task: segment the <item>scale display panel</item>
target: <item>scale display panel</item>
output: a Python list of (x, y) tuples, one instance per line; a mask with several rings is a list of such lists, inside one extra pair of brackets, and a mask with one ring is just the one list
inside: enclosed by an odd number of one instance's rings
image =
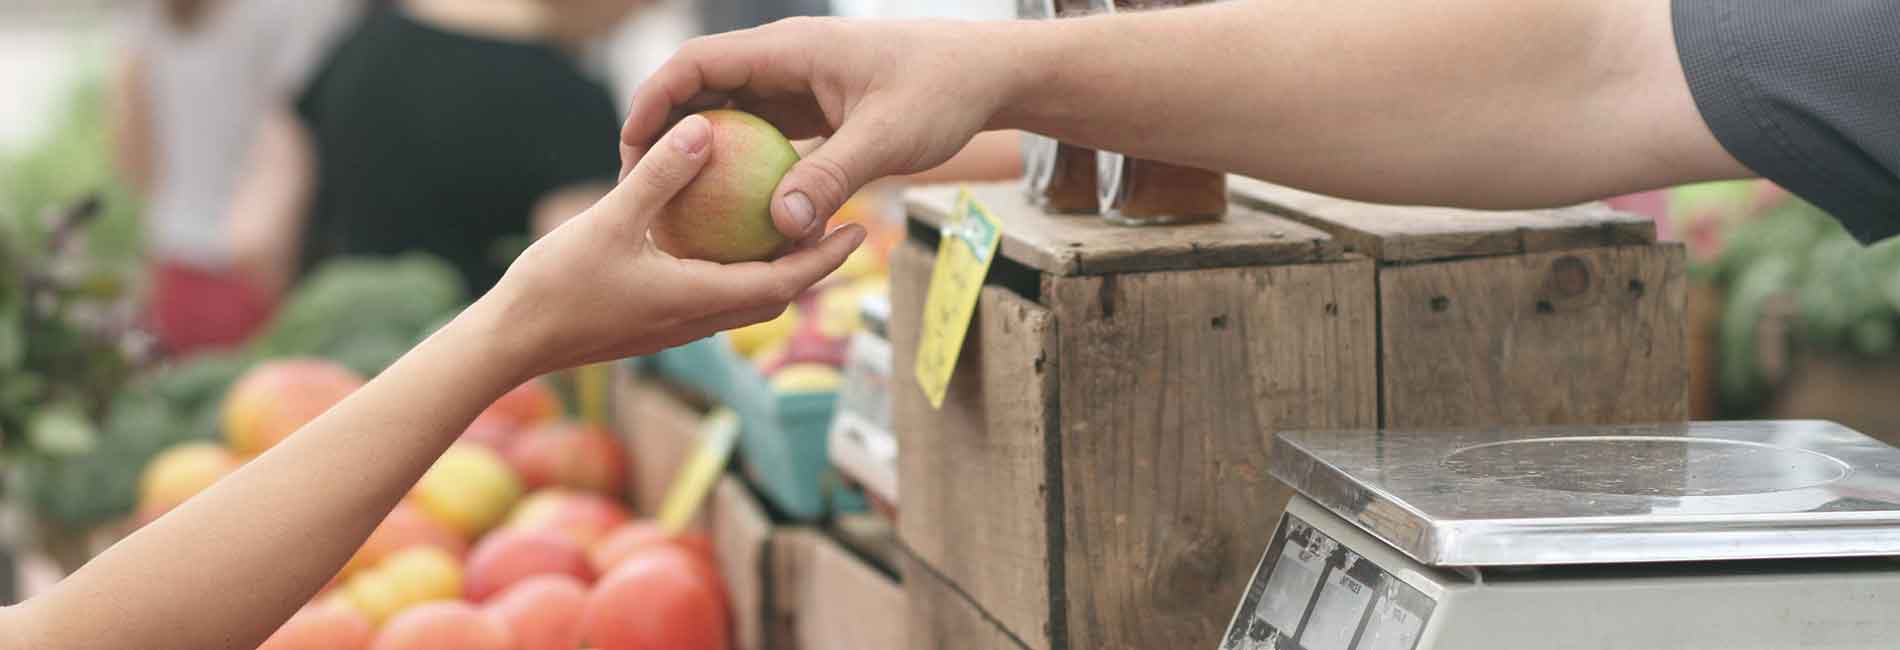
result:
[(1432, 599), (1293, 514), (1284, 516), (1252, 580), (1223, 642), (1222, 650), (1415, 650), (1436, 605)]

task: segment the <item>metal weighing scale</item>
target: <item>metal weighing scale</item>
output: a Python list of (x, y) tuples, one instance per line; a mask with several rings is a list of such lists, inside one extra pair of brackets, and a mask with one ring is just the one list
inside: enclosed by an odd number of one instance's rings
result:
[(1278, 435), (1271, 474), (1296, 490), (1220, 646), (1221, 650), (1683, 650), (1900, 649), (1900, 451), (1832, 422), (1784, 421), (1466, 432), (1315, 432)]

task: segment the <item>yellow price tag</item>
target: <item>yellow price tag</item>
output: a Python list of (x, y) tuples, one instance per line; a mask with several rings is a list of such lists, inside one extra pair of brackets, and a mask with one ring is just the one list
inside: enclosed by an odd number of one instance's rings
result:
[(961, 349), (965, 340), (984, 280), (1001, 238), (1001, 224), (990, 211), (965, 190), (959, 193), (954, 209), (941, 226), (941, 239), (923, 314), (921, 337), (916, 358), (916, 378), (934, 409), (941, 407)]
[(707, 416), (702, 425), (700, 443), (677, 473), (661, 504), (658, 520), (661, 530), (672, 536), (683, 532), (699, 509), (706, 496), (725, 468), (740, 431), (740, 420), (732, 410), (721, 407)]

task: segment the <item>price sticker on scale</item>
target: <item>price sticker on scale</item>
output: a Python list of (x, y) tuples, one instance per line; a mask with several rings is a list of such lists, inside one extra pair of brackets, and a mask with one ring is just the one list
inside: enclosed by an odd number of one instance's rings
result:
[(964, 189), (959, 194), (953, 210), (940, 227), (941, 239), (924, 309), (921, 335), (916, 358), (916, 378), (933, 408), (941, 408), (956, 363), (967, 334), (984, 279), (1000, 242), (1001, 230), (999, 220)]

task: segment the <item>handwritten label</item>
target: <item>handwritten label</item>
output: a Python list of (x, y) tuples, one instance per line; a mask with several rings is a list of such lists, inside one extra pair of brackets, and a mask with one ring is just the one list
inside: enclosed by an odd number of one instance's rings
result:
[(960, 192), (954, 208), (941, 226), (941, 240), (924, 308), (921, 336), (916, 359), (916, 378), (934, 409), (941, 407), (969, 327), (984, 280), (1000, 241), (1000, 223), (992, 213), (965, 191)]

